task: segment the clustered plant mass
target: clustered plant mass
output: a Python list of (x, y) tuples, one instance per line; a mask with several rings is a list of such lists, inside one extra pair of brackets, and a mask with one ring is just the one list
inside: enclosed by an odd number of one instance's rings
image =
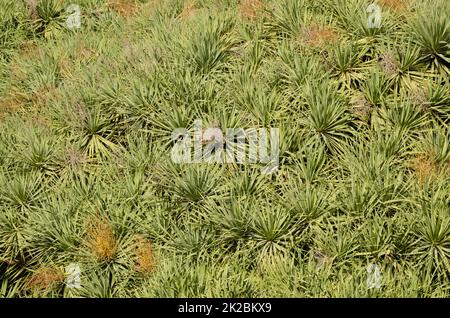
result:
[[(366, 7), (373, 1), (359, 0), (146, 0), (46, 0), (34, 1), (0, 0), (0, 297), (450, 297), (450, 2), (446, 0), (377, 0), (383, 14), (380, 28), (368, 28)], [(280, 164), (277, 173), (261, 175), (259, 164), (176, 164), (171, 161), (172, 133), (176, 128), (192, 129), (195, 119), (201, 119), (206, 127), (233, 128), (275, 127), (280, 129)], [(68, 288), (65, 267), (77, 263), (81, 270), (81, 288)], [(65, 24), (70, 3), (81, 7), (81, 28), (67, 28)], [(381, 286), (368, 288), (368, 270), (376, 265), (381, 275)]]

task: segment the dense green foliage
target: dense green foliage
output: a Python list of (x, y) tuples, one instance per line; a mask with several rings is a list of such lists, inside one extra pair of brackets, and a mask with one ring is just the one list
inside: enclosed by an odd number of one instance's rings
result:
[[(450, 1), (441, 0), (378, 1), (383, 11), (381, 28), (368, 28), (366, 8), (372, 1), (358, 0), (220, 0), (137, 0), (40, 0), (35, 8), (25, 6), (31, 1), (0, 0), (0, 297), (389, 297), (449, 297), (450, 289)], [(279, 170), (273, 174), (260, 174), (259, 164), (177, 164), (170, 162), (171, 132), (180, 127), (192, 129), (195, 119), (224, 128), (278, 127), (281, 133)], [(66, 28), (66, 6), (72, 2), (81, 6), (81, 29)], [(81, 269), (81, 290), (65, 286), (65, 267), (78, 263)], [(376, 263), (382, 276), (380, 288), (367, 288), (368, 266)]]

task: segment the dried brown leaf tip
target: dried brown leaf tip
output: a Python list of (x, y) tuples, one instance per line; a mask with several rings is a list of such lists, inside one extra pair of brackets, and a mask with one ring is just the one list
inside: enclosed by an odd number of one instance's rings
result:
[(243, 18), (252, 20), (258, 18), (256, 17), (260, 16), (263, 11), (265, 7), (263, 2), (260, 0), (241, 0), (239, 5), (238, 8), (239, 15)]
[(130, 0), (110, 0), (107, 2), (107, 6), (121, 16), (125, 18), (128, 18), (134, 16), (138, 11), (138, 5), (136, 1)]
[(35, 58), (44, 54), (43, 52), (43, 48), (39, 46), (36, 42), (32, 41), (24, 41), (24, 42), (20, 44), (19, 48), (20, 56), (24, 59), (28, 59)]
[(136, 271), (142, 274), (149, 274), (155, 271), (155, 257), (153, 247), (151, 242), (143, 237), (139, 236), (136, 238), (135, 249), (135, 257)]
[(1, 118), (7, 115), (6, 114), (17, 111), (21, 109), (23, 105), (23, 103), (20, 99), (13, 96), (7, 96), (3, 98), (0, 98), (0, 118)]
[(439, 168), (433, 157), (431, 153), (424, 153), (419, 155), (412, 160), (412, 167), (415, 173), (420, 184), (424, 184), (428, 181), (433, 180), (437, 176)]
[(59, 92), (60, 92), (58, 87), (49, 85), (46, 85), (41, 87), (32, 94), (30, 102), (32, 103), (32, 105), (38, 108), (40, 108), (46, 105), (52, 98), (56, 99), (60, 97)]
[(58, 269), (50, 267), (42, 267), (35, 271), (32, 276), (27, 283), (27, 287), (30, 289), (39, 290), (48, 290), (64, 281), (64, 276), (63, 272)]
[(408, 11), (410, 6), (410, 0), (379, 0), (378, 3), (383, 7), (399, 13), (402, 12)]
[(325, 45), (332, 44), (338, 41), (340, 37), (340, 34), (332, 28), (328, 26), (322, 26), (317, 24), (313, 24), (308, 27), (304, 28), (300, 36), (300, 40), (307, 45), (313, 47), (321, 47)]
[(195, 2), (193, 1), (186, 1), (184, 4), (183, 9), (179, 15), (179, 18), (183, 20), (187, 20), (192, 18), (194, 17), (198, 10), (198, 9)]
[(76, 53), (77, 59), (83, 61), (95, 59), (98, 55), (96, 51), (92, 49), (84, 47), (79, 47), (81, 48), (78, 48)]
[(109, 220), (105, 217), (97, 216), (89, 221), (87, 228), (87, 240), (88, 246), (92, 254), (100, 261), (111, 261), (116, 254), (117, 250), (117, 241), (114, 232), (113, 228)]
[(74, 68), (73, 61), (66, 57), (63, 57), (58, 60), (58, 67), (60, 74), (63, 78), (73, 78), (73, 72)]

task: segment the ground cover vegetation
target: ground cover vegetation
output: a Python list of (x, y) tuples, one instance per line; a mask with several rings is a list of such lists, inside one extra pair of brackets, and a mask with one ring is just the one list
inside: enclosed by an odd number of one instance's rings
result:
[[(0, 297), (449, 297), (450, 281), (450, 2), (445, 0), (377, 0), (383, 16), (379, 28), (368, 27), (368, 7), (372, 1), (358, 0), (191, 0), (69, 0), (0, 0)], [(176, 164), (171, 161), (172, 132), (179, 127), (190, 129), (198, 118), (208, 127), (231, 128), (275, 127), (280, 129), (279, 170), (274, 174), (261, 174), (259, 164)], [(67, 288), (65, 267), (77, 263), (81, 270), (81, 288)], [(70, 3), (81, 8), (81, 28), (67, 28)], [(376, 265), (381, 275), (380, 286), (368, 288), (368, 270)]]

